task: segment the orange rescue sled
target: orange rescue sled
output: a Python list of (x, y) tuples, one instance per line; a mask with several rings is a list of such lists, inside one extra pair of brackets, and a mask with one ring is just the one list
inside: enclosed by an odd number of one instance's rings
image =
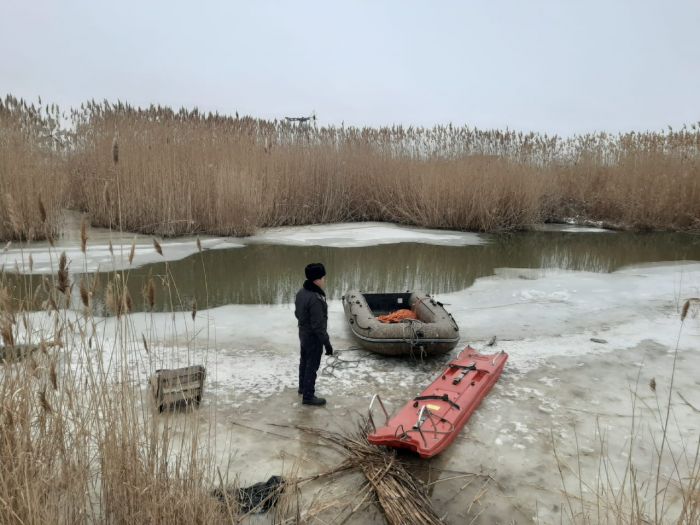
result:
[[(491, 355), (482, 355), (468, 345), (455, 360), (451, 361), (439, 377), (418, 396), (408, 403), (391, 418), (378, 395), (373, 397), (369, 407), (369, 423), (371, 432), (368, 436), (369, 443), (380, 445), (411, 450), (419, 454), (423, 459), (437, 455), (452, 443), (477, 407), (499, 378), (509, 355), (503, 352)], [(384, 426), (377, 427), (374, 422), (372, 411), (375, 401), (379, 404), (386, 418)]]

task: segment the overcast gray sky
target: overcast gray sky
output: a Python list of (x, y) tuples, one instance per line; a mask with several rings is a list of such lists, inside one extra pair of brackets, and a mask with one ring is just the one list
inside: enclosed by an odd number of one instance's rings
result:
[(568, 134), (593, 130), (617, 131), (655, 129), (700, 121), (700, 0), (516, 1), (483, 0), (471, 2), (433, 1), (288, 1), (98, 1), (0, 0), (0, 96), (9, 93), (29, 99), (41, 98), (68, 107), (89, 99), (125, 100), (138, 105), (157, 103), (273, 118), (317, 112), (320, 122), (363, 125), (456, 123), (486, 128), (494, 127)]

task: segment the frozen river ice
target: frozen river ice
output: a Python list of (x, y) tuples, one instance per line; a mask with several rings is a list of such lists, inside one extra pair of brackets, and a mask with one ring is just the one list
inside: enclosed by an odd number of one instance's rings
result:
[[(454, 279), (437, 295), (460, 325), (462, 340), (451, 356), (421, 361), (388, 359), (355, 349), (346, 329), (342, 306), (335, 292), (329, 302), (329, 332), (340, 357), (352, 363), (321, 375), (316, 388), (330, 401), (324, 409), (302, 407), (296, 394), (298, 344), (295, 320), (286, 289), (300, 285), (305, 248), (311, 258), (320, 256), (319, 246), (340, 251), (380, 245), (400, 251), (407, 266), (405, 243), (423, 243), (425, 249), (484, 250), (495, 241), (487, 237), (453, 232), (429, 232), (373, 224), (356, 227), (293, 228), (262, 232), (253, 239), (206, 239), (205, 248), (231, 248), (242, 253), (254, 245), (293, 245), (298, 251), (293, 261), (276, 260), (276, 265), (295, 264), (285, 275), (284, 287), (275, 284), (272, 301), (266, 288), (261, 304), (225, 304), (204, 309), (201, 299), (195, 320), (188, 311), (131, 314), (127, 321), (132, 338), (131, 364), (144, 380), (156, 368), (206, 364), (208, 372), (205, 402), (197, 413), (173, 417), (174, 426), (196, 417), (212, 427), (211, 444), (222, 463), (233, 454), (231, 471), (252, 482), (264, 480), (297, 457), (307, 472), (322, 470), (337, 460), (331, 451), (291, 428), (298, 425), (350, 430), (375, 392), (396, 408), (432, 381), (442, 365), (467, 344), (485, 352), (504, 351), (510, 355), (504, 374), (449, 450), (430, 462), (429, 481), (450, 477), (449, 472), (478, 472), (482, 481), (466, 486), (464, 478), (436, 483), (431, 493), (437, 509), (446, 514), (446, 523), (475, 523), (559, 523), (565, 502), (553, 449), (572, 470), (563, 469), (566, 489), (586, 497), (593, 495), (601, 453), (621, 473), (631, 450), (639, 461), (640, 476), (647, 474), (659, 430), (657, 405), (667, 400), (676, 344), (678, 349), (672, 408), (674, 416), (670, 442), (676, 455), (700, 436), (700, 378), (700, 322), (694, 309), (682, 326), (679, 311), (687, 297), (700, 297), (700, 262), (637, 256), (636, 263), (616, 254), (615, 264), (601, 265), (601, 252), (592, 245), (587, 253), (573, 238), (557, 247), (573, 246), (557, 266), (551, 257), (539, 257), (548, 264), (520, 266), (523, 254), (512, 253), (514, 264), (485, 267), (465, 280)], [(163, 242), (163, 252), (173, 260), (184, 259), (197, 247), (194, 240)], [(99, 319), (98, 328), (105, 349), (111, 348), (117, 320), (107, 317)], [(571, 256), (583, 257), (598, 254), (596, 271), (577, 270)], [(102, 267), (104, 254), (96, 246), (83, 265), (89, 271)], [(33, 250), (37, 273), (52, 261), (46, 250)], [(356, 517), (356, 523), (382, 523), (375, 511), (368, 510)], [(33, 313), (34, 326), (50, 329), (48, 313)], [(6, 266), (22, 253), (13, 248), (4, 254)], [(457, 268), (466, 252), (443, 264), (443, 268)], [(150, 355), (140, 351), (142, 333), (152, 345)], [(605, 237), (604, 244), (623, 234), (580, 232)], [(691, 257), (669, 239), (658, 241), (679, 249), (683, 260)], [(334, 266), (328, 263), (330, 289), (334, 289)], [(573, 473), (579, 464), (585, 483), (580, 485)], [(343, 287), (354, 275), (343, 266)], [(484, 483), (487, 491), (469, 508)], [(636, 238), (632, 245), (641, 250), (645, 240)], [(540, 254), (555, 253), (544, 242)], [(82, 256), (78, 250), (73, 257), (73, 270)], [(495, 334), (497, 343), (491, 349), (485, 345)], [(213, 297), (217, 294), (215, 281), (208, 283)], [(420, 273), (413, 269), (403, 275), (413, 278)], [(265, 287), (264, 279), (249, 284)], [(656, 392), (648, 386), (654, 377)], [(419, 271), (431, 271), (427, 263)]]

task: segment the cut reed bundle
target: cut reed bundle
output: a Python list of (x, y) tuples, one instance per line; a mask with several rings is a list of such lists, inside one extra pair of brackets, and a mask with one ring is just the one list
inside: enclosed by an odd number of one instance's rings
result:
[(300, 429), (317, 436), (336, 446), (346, 457), (345, 463), (340, 470), (359, 469), (364, 475), (367, 481), (367, 487), (359, 493), (365, 495), (355, 507), (357, 510), (371, 494), (370, 501), (377, 500), (389, 524), (394, 525), (401, 525), (409, 523), (415, 525), (437, 525), (443, 523), (432, 506), (424, 485), (407, 471), (392, 452), (370, 444), (367, 440), (366, 421), (362, 421), (356, 433), (342, 434), (324, 430), (305, 427), (299, 427)]

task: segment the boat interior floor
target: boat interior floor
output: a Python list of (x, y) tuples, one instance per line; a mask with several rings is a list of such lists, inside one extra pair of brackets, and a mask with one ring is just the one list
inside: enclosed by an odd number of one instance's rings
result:
[(400, 309), (411, 309), (410, 299), (412, 294), (410, 293), (368, 293), (363, 295), (370, 309), (375, 317), (388, 314)]

